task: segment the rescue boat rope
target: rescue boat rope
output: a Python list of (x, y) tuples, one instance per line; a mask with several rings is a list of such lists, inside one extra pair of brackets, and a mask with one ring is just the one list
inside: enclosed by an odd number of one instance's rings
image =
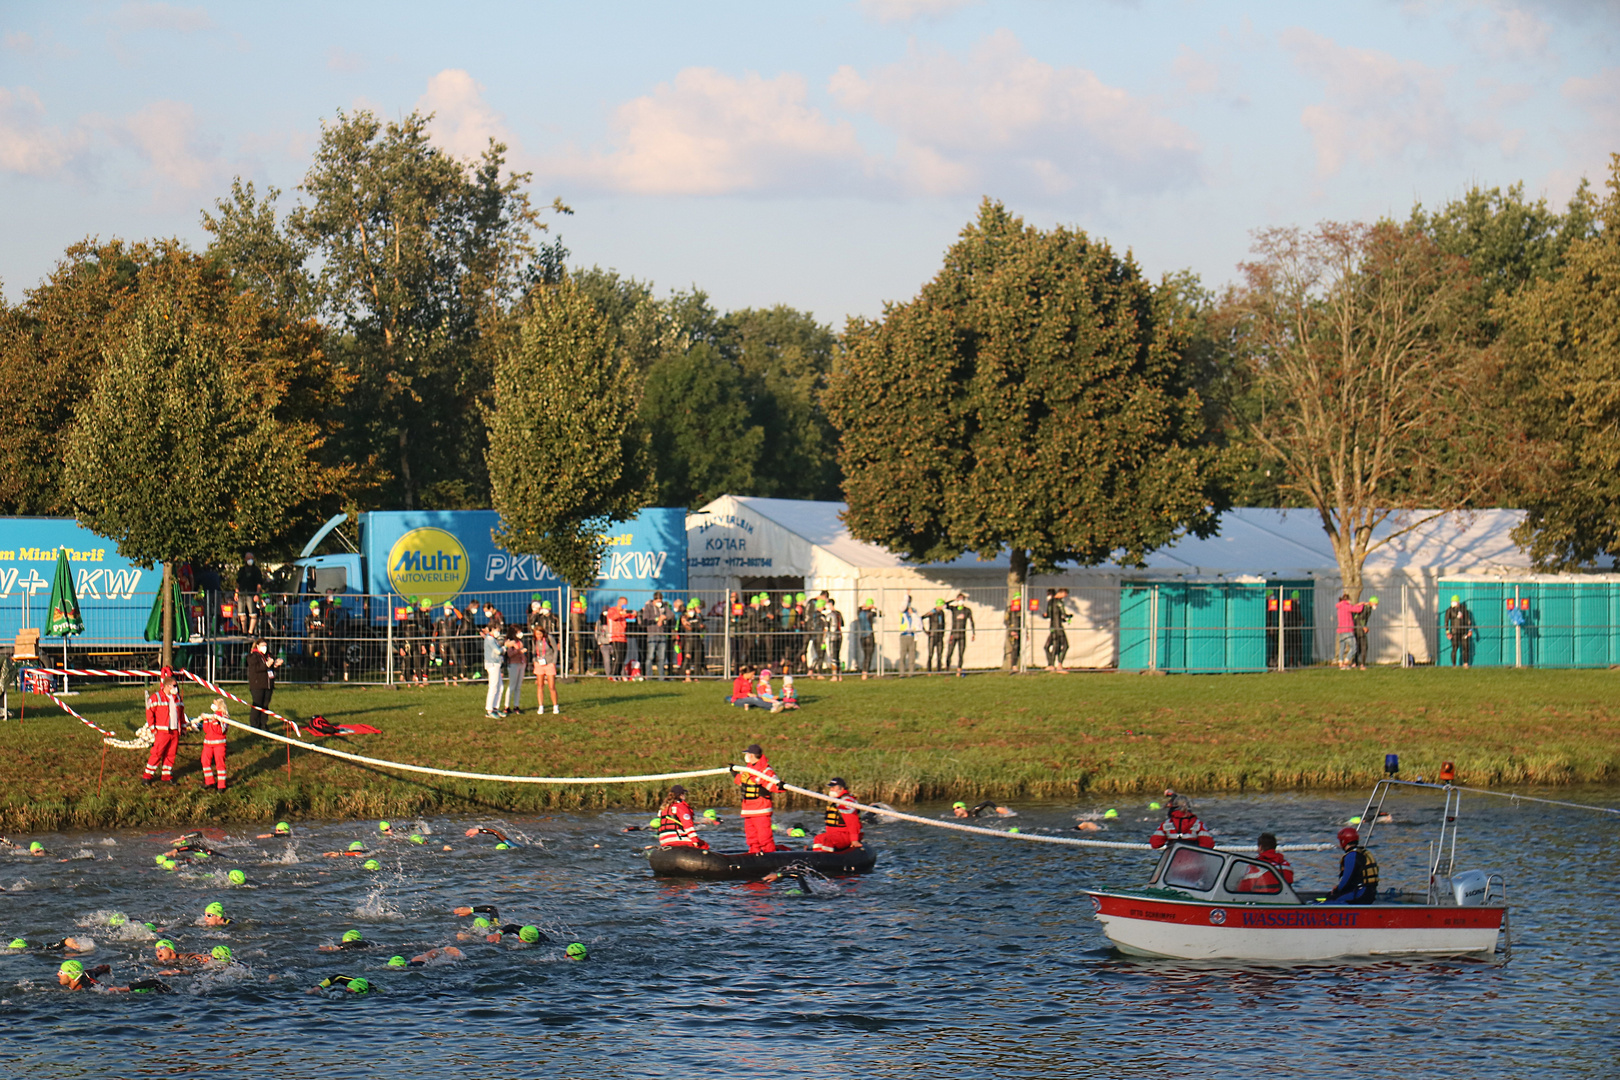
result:
[[(778, 781), (782, 789), (830, 803), (841, 803), (888, 818), (893, 818), (944, 829), (1006, 839), (1061, 845), (1127, 850), (1153, 850), (1151, 844), (1138, 842), (1091, 840), (1080, 838), (1007, 831), (918, 816), (886, 808), (861, 803), (848, 799), (836, 799), (823, 793)], [(1332, 848), (1332, 844), (1280, 845), (1278, 851), (1317, 851)], [(761, 779), (767, 779), (766, 774), (745, 765), (731, 767), (732, 771), (750, 774)], [(1216, 850), (1239, 852), (1257, 850), (1255, 846), (1217, 845)]]
[(1525, 801), (1620, 815), (1620, 809), (1590, 805), (1530, 796), (1514, 793), (1462, 786), (1454, 784), (1450, 786), (1455, 790), (1491, 795), (1516, 801)]

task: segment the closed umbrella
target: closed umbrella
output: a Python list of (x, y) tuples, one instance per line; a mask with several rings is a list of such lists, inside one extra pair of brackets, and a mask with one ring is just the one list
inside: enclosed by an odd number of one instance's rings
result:
[[(83, 635), (85, 629), (82, 614), (72, 579), (71, 569), (65, 550), (59, 550), (49, 601), (48, 615), (44, 628), (44, 636), (62, 636), (64, 640), (63, 668), (68, 667), (68, 636)], [(62, 686), (66, 691), (66, 676)]]
[[(180, 643), (190, 641), (191, 632), (188, 615), (182, 603), (182, 596), (178, 579), (171, 579), (173, 597), (174, 641)], [(163, 597), (161, 586), (155, 598), (144, 632), (144, 640), (161, 642), (163, 637), (162, 626)]]

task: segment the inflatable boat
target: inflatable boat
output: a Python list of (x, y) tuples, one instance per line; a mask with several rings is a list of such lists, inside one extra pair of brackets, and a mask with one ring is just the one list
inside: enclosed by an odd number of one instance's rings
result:
[(855, 848), (837, 852), (793, 851), (787, 850), (758, 854), (720, 852), (687, 847), (659, 847), (648, 850), (648, 862), (656, 876), (716, 879), (755, 880), (773, 872), (792, 867), (808, 868), (824, 875), (843, 875), (869, 872), (874, 867), (878, 854), (870, 847)]

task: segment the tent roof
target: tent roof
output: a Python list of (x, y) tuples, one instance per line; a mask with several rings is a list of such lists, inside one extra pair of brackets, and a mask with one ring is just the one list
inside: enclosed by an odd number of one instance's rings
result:
[[(1218, 534), (1205, 540), (1189, 536), (1146, 556), (1146, 569), (1109, 565), (1095, 569), (1139, 575), (1211, 576), (1235, 574), (1337, 574), (1337, 564), (1315, 511), (1301, 509), (1239, 508), (1222, 515)], [(1491, 509), (1443, 515), (1375, 550), (1366, 562), (1367, 573), (1422, 572), (1456, 573), (1529, 570), (1529, 558), (1511, 539), (1510, 532), (1524, 519), (1522, 511)], [(816, 553), (858, 570), (920, 568), (889, 550), (853, 538), (841, 519), (844, 503), (722, 495), (698, 513), (728, 513), (736, 506), (770, 521), (818, 549)], [(1005, 554), (984, 561), (970, 555), (931, 568), (1007, 569)], [(1391, 516), (1374, 534), (1387, 537), (1410, 522), (1428, 516), (1426, 511)]]

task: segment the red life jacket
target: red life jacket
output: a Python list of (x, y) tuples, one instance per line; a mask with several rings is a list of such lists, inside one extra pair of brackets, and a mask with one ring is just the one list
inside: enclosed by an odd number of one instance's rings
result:
[(678, 799), (661, 816), (658, 828), (658, 839), (661, 846), (675, 846), (696, 847), (700, 845), (696, 832), (694, 816), (690, 805), (683, 799)]

